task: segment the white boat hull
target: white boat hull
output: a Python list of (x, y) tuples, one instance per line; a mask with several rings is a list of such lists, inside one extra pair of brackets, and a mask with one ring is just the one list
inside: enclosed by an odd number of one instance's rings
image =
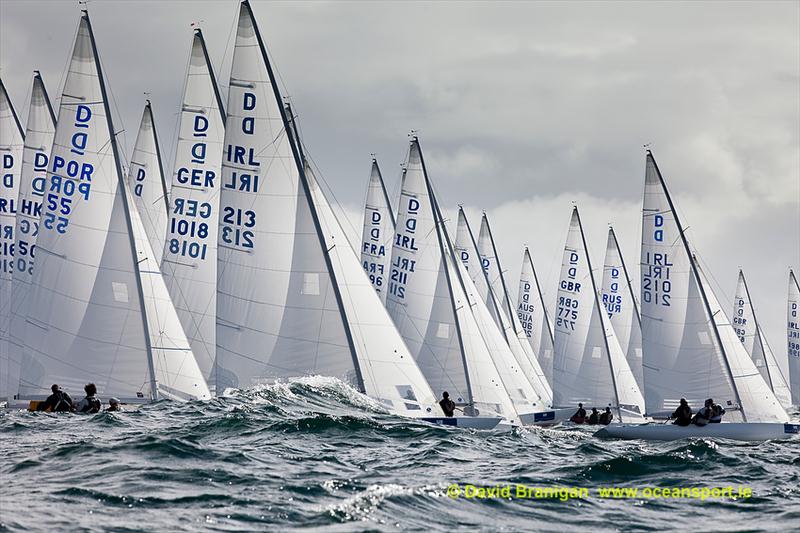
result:
[(485, 430), (493, 429), (502, 421), (501, 417), (478, 416), (476, 417), (422, 417), (420, 420), (438, 425)]
[(679, 426), (672, 424), (648, 424), (636, 425), (612, 424), (597, 431), (594, 435), (601, 438), (613, 438), (669, 441), (690, 438), (722, 438), (743, 441), (759, 441), (797, 437), (800, 433), (800, 424), (780, 423), (720, 423), (703, 426)]

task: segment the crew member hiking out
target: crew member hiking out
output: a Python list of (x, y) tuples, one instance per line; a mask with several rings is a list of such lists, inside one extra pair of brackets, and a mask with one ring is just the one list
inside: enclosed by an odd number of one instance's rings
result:
[(613, 419), (613, 414), (611, 411), (610, 407), (606, 407), (605, 411), (600, 415), (599, 419), (599, 423), (603, 425), (609, 425)]
[(93, 383), (89, 383), (83, 388), (87, 396), (78, 403), (75, 408), (78, 413), (87, 413), (92, 414), (97, 413), (102, 409), (102, 404), (96, 395), (97, 391), (96, 385)]
[(703, 408), (699, 409), (692, 420), (693, 424), (701, 427), (707, 425), (711, 419), (712, 413), (713, 400), (707, 399)]
[(578, 409), (574, 415), (570, 419), (573, 423), (580, 424), (584, 424), (586, 417), (586, 411), (583, 407), (582, 403), (578, 403)]
[(692, 417), (692, 410), (685, 398), (681, 398), (680, 403), (677, 409), (671, 415), (670, 419), (675, 419), (673, 424), (681, 426), (687, 426), (691, 423)]
[(51, 387), (52, 394), (43, 402), (39, 403), (36, 409), (37, 411), (68, 412), (73, 410), (73, 402), (69, 394), (63, 391), (57, 384), (53, 384)]
[(709, 399), (711, 406), (711, 415), (709, 423), (720, 423), (722, 420), (722, 418), (726, 411), (722, 406), (715, 403), (713, 399)]
[(446, 417), (454, 417), (455, 403), (451, 400), (447, 391), (442, 392), (442, 400), (439, 401), (439, 404)]
[(599, 423), (599, 418), (600, 414), (595, 406), (594, 408), (593, 406), (591, 414), (589, 415), (587, 423), (593, 425), (595, 425)]

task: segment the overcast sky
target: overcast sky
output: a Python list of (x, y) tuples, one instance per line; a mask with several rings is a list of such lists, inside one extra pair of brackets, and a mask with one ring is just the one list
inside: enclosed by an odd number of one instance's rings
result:
[[(800, 2), (534, 2), (526, 3), (256, 2), (252, 5), (272, 58), (298, 114), (306, 146), (355, 228), (360, 228), (360, 213), (370, 168), (370, 153), (376, 153), (394, 195), (410, 129), (418, 129), (426, 162), (441, 201), (455, 219), (455, 205), (463, 203), (477, 232), (480, 210), (488, 211), (510, 287), (516, 290), (524, 243), (530, 245), (546, 294), (552, 300), (573, 200), (579, 206), (595, 268), (601, 268), (608, 222), (615, 225), (628, 263), (637, 271), (645, 144), (650, 143), (688, 230), (689, 239), (704, 261), (723, 303), (732, 301), (738, 266), (744, 268), (760, 320), (777, 355), (786, 360), (785, 323), (788, 266), (800, 267)], [(226, 93), (238, 1), (92, 1), (88, 3), (100, 53), (118, 111), (117, 126), (127, 153), (132, 151), (146, 91), (151, 94), (167, 169), (171, 168), (176, 122), (194, 21), (201, 22), (215, 69)], [(41, 71), (52, 98), (57, 98), (80, 14), (75, 1), (0, 0), (0, 74), (24, 123), (34, 68)]]

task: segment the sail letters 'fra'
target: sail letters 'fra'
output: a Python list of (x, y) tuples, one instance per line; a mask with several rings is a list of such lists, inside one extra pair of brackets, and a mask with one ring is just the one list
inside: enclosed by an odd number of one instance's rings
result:
[[(66, 233), (73, 206), (73, 198), (77, 195), (85, 200), (89, 199), (91, 187), (91, 179), (94, 168), (92, 164), (87, 162), (79, 162), (73, 159), (66, 160), (60, 156), (54, 156), (52, 164), (52, 177), (49, 191), (46, 198), (46, 212), (43, 219), (43, 226), (49, 230), (55, 229), (60, 233)], [(91, 108), (84, 105), (77, 105), (75, 112), (74, 127), (79, 129), (72, 135), (70, 143), (70, 152), (80, 157), (85, 155), (92, 116)]]

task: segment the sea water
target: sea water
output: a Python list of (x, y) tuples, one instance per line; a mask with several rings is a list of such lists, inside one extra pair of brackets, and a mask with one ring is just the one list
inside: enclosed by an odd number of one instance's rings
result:
[(3, 411), (0, 417), (0, 528), (15, 531), (89, 530), (100, 531), (233, 531), (309, 529), (342, 531), (451, 530), (563, 531), (568, 530), (788, 531), (800, 529), (800, 440), (748, 443), (703, 439), (666, 442), (599, 440), (588, 427), (475, 431), (438, 427), (390, 415), (377, 403), (338, 381), (327, 378), (308, 378), (241, 391), (230, 391), (215, 400), (182, 404), (165, 401), (141, 407), (135, 411), (81, 415)]

